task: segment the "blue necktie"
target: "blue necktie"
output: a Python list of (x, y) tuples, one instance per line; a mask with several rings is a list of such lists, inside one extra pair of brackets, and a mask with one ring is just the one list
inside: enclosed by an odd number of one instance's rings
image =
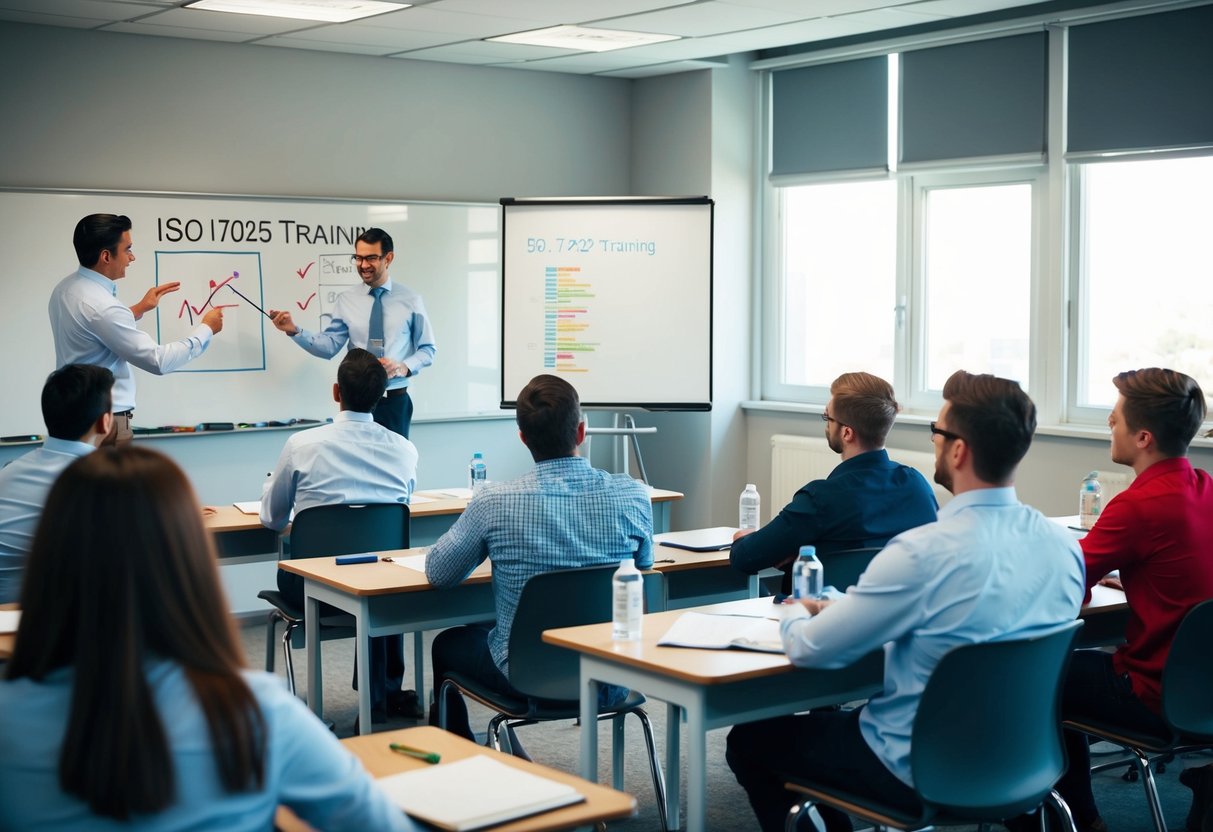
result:
[(368, 342), (367, 349), (377, 357), (382, 358), (385, 354), (384, 325), (384, 311), (382, 297), (386, 289), (381, 286), (372, 289), (371, 293), (374, 297), (370, 318), (368, 332)]

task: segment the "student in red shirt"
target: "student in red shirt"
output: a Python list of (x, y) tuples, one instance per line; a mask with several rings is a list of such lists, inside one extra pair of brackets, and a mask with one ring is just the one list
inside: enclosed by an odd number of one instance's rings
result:
[[(1173, 370), (1151, 368), (1121, 373), (1113, 379), (1120, 395), (1107, 421), (1111, 431), (1111, 460), (1133, 468), (1137, 479), (1105, 506), (1098, 520), (1081, 543), (1086, 565), (1087, 590), (1117, 568), (1131, 612), (1123, 644), (1113, 653), (1086, 649), (1075, 652), (1064, 687), (1063, 716), (1105, 719), (1168, 734), (1160, 713), (1161, 677), (1173, 638), (1184, 616), (1196, 604), (1213, 597), (1213, 479), (1206, 470), (1194, 469), (1185, 455), (1207, 412), (1204, 395), (1196, 380)], [(1092, 796), (1087, 736), (1067, 731), (1069, 769), (1057, 787), (1073, 811), (1078, 829), (1105, 829)], [(1213, 765), (1184, 772), (1182, 780), (1196, 792), (1188, 830), (1212, 829), (1213, 818), (1206, 819), (1213, 801)]]

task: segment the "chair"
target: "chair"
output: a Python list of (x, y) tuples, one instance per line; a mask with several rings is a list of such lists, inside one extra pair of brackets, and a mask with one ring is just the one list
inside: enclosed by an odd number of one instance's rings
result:
[(1166, 826), (1148, 755), (1172, 755), (1197, 750), (1213, 748), (1213, 663), (1209, 662), (1206, 653), (1213, 638), (1213, 599), (1194, 606), (1186, 615), (1177, 631), (1164, 667), (1162, 682), (1162, 715), (1170, 730), (1169, 735), (1154, 735), (1095, 720), (1071, 719), (1065, 721), (1065, 727), (1117, 745), (1128, 751), (1140, 775), (1157, 832), (1166, 832)]
[[(514, 728), (544, 721), (576, 719), (580, 716), (580, 659), (575, 652), (542, 642), (543, 630), (611, 621), (612, 615), (612, 577), (617, 564), (545, 572), (529, 578), (522, 591), (510, 632), (508, 676), (510, 684), (527, 698), (508, 697), (460, 674), (449, 674), (438, 693), (440, 727), (447, 727), (446, 698), (451, 688), (497, 712), (488, 725), (488, 744), (500, 751), (500, 732), (503, 726), (511, 738)], [(622, 790), (622, 765), (623, 719), (632, 713), (641, 721), (649, 756), (649, 762), (663, 829), (667, 829), (664, 777), (656, 754), (650, 720), (642, 707), (646, 697), (632, 690), (625, 701), (613, 709), (600, 711), (599, 719), (612, 719), (614, 730), (614, 788)], [(646, 607), (651, 611), (661, 606), (664, 593), (664, 575), (656, 572), (644, 573)]]
[(842, 550), (831, 552), (818, 552), (818, 557), (823, 566), (825, 584), (834, 586), (841, 592), (845, 592), (847, 588), (857, 583), (859, 579), (873, 558), (883, 547), (876, 546)]
[(806, 798), (789, 811), (786, 829), (794, 830), (801, 815), (814, 803), (822, 803), (879, 826), (913, 831), (928, 826), (987, 824), (1023, 815), (1051, 799), (1072, 832), (1075, 827), (1068, 806), (1052, 788), (1067, 766), (1060, 724), (1060, 686), (1081, 621), (1074, 620), (1044, 635), (958, 646), (945, 654), (927, 682), (912, 729), (911, 763), (919, 805), (914, 815), (882, 803), (879, 798), (793, 778), (785, 785)]
[[(290, 559), (408, 548), (409, 544), (409, 507), (402, 503), (340, 504), (313, 507), (299, 512), (293, 520), (290, 535)], [(289, 689), (293, 695), (296, 689), (291, 649), (293, 637), (301, 636), (305, 612), (285, 597), (281, 591), (276, 589), (259, 591), (258, 597), (274, 606), (267, 619), (266, 672), (274, 672), (275, 629), (279, 620), (285, 624), (281, 642), (287, 671)], [(321, 639), (325, 640), (354, 637), (355, 630), (352, 616), (335, 610), (322, 616)]]

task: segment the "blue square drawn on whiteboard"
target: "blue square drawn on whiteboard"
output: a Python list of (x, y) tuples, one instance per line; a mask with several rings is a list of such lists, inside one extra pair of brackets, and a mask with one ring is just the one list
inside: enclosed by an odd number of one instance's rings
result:
[(206, 313), (213, 308), (221, 308), (224, 314), (222, 332), (213, 337), (205, 353), (176, 372), (232, 372), (262, 370), (266, 368), (265, 318), (249, 301), (265, 308), (260, 252), (212, 251), (155, 251), (155, 285), (180, 281), (180, 290), (165, 295), (157, 308), (157, 339), (162, 345), (190, 337)]

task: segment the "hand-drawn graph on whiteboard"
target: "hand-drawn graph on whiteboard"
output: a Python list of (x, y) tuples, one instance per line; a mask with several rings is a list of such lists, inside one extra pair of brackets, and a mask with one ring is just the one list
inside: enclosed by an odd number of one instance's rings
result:
[(189, 337), (209, 310), (219, 307), (223, 312), (222, 331), (213, 338), (206, 352), (179, 372), (203, 372), (264, 370), (266, 365), (264, 317), (253, 304), (264, 308), (260, 252), (180, 251), (156, 251), (156, 285), (180, 281), (180, 289), (162, 297), (157, 310), (157, 337), (161, 344)]

